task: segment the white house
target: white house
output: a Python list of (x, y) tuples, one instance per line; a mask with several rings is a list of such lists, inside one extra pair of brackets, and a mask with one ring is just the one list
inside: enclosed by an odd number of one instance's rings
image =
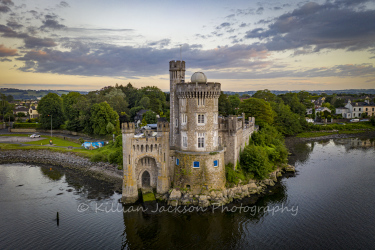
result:
[(343, 118), (357, 118), (361, 117), (362, 113), (366, 113), (366, 115), (370, 116), (374, 116), (375, 114), (375, 105), (372, 101), (371, 103), (368, 97), (367, 97), (364, 102), (354, 102), (352, 103), (349, 99), (345, 107), (341, 107), (336, 109), (336, 114), (341, 114)]

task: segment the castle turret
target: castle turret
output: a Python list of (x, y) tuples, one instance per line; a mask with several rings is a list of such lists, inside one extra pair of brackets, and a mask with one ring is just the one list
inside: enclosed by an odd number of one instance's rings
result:
[(174, 61), (170, 61), (169, 65), (170, 77), (170, 129), (170, 146), (173, 147), (179, 143), (180, 136), (179, 135), (179, 130), (177, 125), (179, 121), (179, 115), (178, 110), (179, 112), (178, 100), (175, 92), (176, 90), (176, 83), (180, 83), (185, 81), (185, 61), (176, 61), (172, 60)]
[(133, 157), (132, 143), (132, 139), (134, 136), (135, 131), (135, 127), (134, 123), (122, 123), (122, 134), (123, 156), (123, 183), (122, 198), (123, 202), (127, 203), (131, 203), (135, 202), (138, 198), (137, 179), (135, 173), (135, 165)]

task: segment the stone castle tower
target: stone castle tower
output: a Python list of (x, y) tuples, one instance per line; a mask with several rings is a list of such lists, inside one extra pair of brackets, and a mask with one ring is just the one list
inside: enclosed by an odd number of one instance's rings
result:
[[(201, 72), (194, 73), (191, 78), (191, 82), (187, 82), (182, 78), (176, 78), (174, 73), (176, 68), (181, 72), (185, 70), (185, 62), (175, 61), (170, 61), (171, 83), (171, 102), (170, 106), (174, 108), (171, 112), (171, 128), (173, 125), (173, 132), (171, 136), (172, 147), (175, 167), (174, 184), (181, 188), (189, 188), (198, 192), (201, 188), (218, 189), (222, 189), (225, 184), (224, 149), (219, 147), (218, 118), (218, 101), (221, 91), (221, 87), (220, 83), (208, 82), (206, 76)], [(178, 65), (184, 66), (179, 69)]]
[(204, 73), (198, 71), (192, 75), (191, 82), (185, 82), (185, 61), (169, 61), (170, 81), (170, 124), (166, 120), (158, 119), (157, 131), (145, 131), (143, 135), (135, 135), (135, 123), (122, 123), (123, 147), (123, 202), (128, 203), (135, 202), (138, 198), (138, 189), (154, 188), (159, 193), (167, 193), (171, 187), (183, 189), (188, 189), (197, 194), (205, 190), (219, 190), (224, 188), (226, 180), (225, 175), (225, 164), (230, 163), (236, 164), (240, 151), (248, 141), (251, 134), (254, 130), (254, 118), (249, 118), (247, 122), (244, 117), (231, 116), (227, 118), (219, 117), (218, 110), (218, 101), (221, 91), (221, 83), (208, 82)]

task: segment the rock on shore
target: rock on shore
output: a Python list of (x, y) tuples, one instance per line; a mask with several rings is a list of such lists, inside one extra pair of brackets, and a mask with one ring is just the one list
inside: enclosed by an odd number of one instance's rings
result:
[(177, 189), (173, 189), (167, 194), (156, 194), (157, 199), (166, 201), (168, 205), (175, 206), (187, 206), (191, 205), (196, 206), (206, 207), (214, 205), (217, 206), (221, 206), (243, 198), (252, 196), (253, 195), (261, 195), (265, 193), (268, 186), (274, 186), (278, 179), (276, 178), (282, 176), (282, 173), (289, 172), (295, 172), (295, 167), (290, 165), (278, 169), (270, 174), (268, 179), (260, 180), (251, 180), (246, 184), (240, 184), (235, 187), (230, 188), (218, 191), (214, 190), (203, 192), (202, 194), (194, 195), (188, 191), (182, 191)]

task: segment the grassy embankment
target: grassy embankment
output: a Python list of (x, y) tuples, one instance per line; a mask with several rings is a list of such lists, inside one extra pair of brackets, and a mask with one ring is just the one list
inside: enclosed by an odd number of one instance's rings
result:
[(369, 122), (362, 122), (358, 123), (349, 123), (344, 125), (342, 124), (319, 125), (310, 125), (309, 127), (309, 131), (307, 132), (303, 132), (298, 134), (297, 137), (302, 138), (308, 138), (325, 136), (339, 134), (351, 134), (362, 133), (368, 131), (374, 131), (375, 127)]
[[(87, 158), (94, 162), (106, 162), (113, 163), (119, 165), (119, 169), (123, 168), (122, 167), (122, 141), (121, 136), (117, 138), (115, 143), (110, 142), (110, 144), (98, 149), (90, 150), (85, 149), (79, 144), (69, 141), (64, 140), (56, 137), (52, 137), (53, 143), (56, 147), (49, 146), (49, 140), (52, 138), (49, 136), (41, 136), (46, 139), (35, 141), (21, 143), (25, 145), (9, 143), (0, 143), (0, 149), (7, 150), (49, 150), (54, 152), (71, 153), (75, 154), (75, 155)], [(1, 136), (19, 136), (26, 137), (30, 135), (21, 134), (23, 135), (16, 134)], [(73, 147), (72, 149), (68, 149), (69, 145)], [(24, 146), (29, 145), (31, 146)]]

